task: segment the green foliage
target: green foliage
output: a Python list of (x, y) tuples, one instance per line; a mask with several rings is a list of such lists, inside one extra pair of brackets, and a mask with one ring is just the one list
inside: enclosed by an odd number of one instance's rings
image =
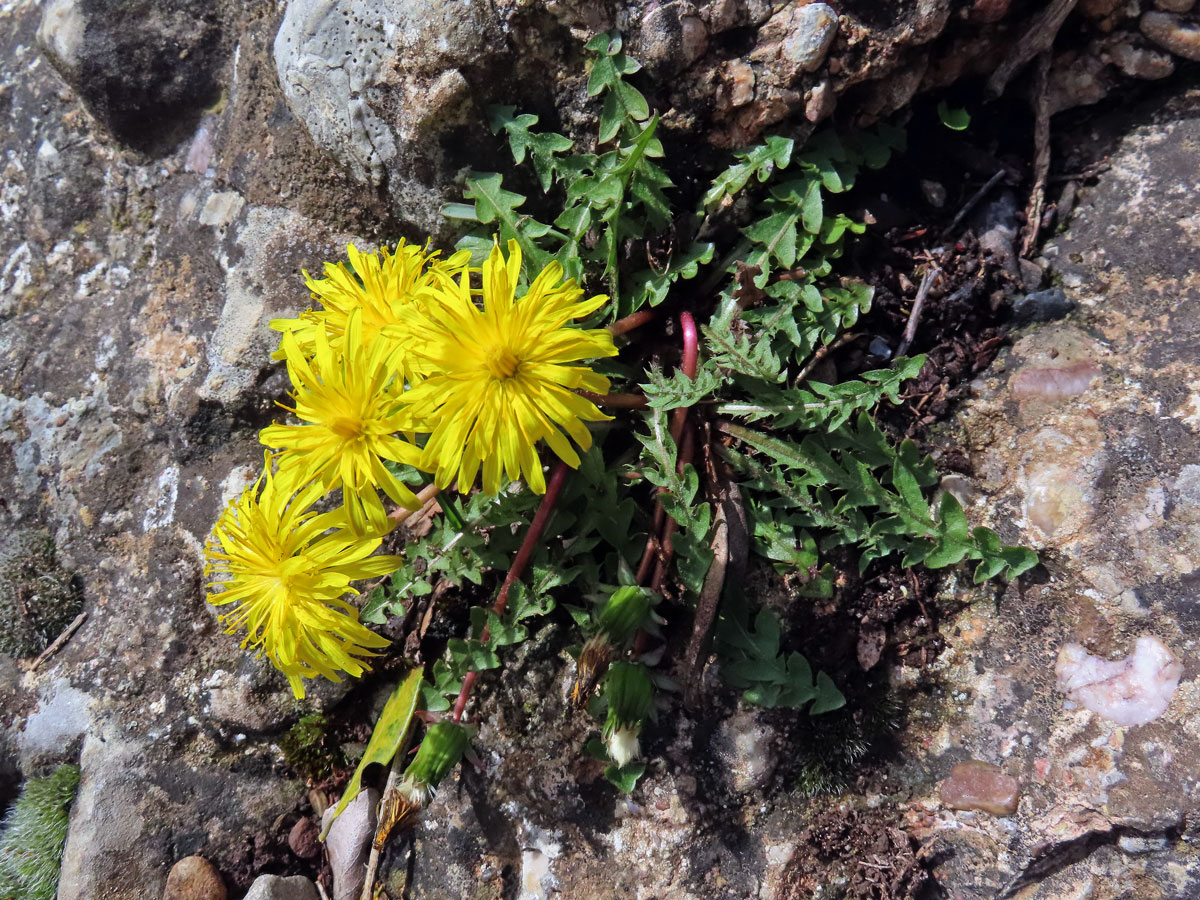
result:
[(728, 603), (717, 633), (717, 648), (721, 658), (720, 672), (724, 681), (730, 686), (743, 691), (747, 701), (768, 708), (801, 708), (808, 706), (809, 715), (817, 715), (835, 710), (845, 705), (845, 698), (826, 673), (820, 672), (814, 677), (808, 661), (798, 652), (785, 653), (781, 649), (781, 632), (778, 617), (768, 609), (760, 610), (751, 624), (744, 602)]
[(965, 130), (970, 125), (971, 117), (967, 110), (962, 108), (951, 108), (944, 100), (937, 103), (937, 112), (939, 119), (945, 127), (957, 131)]
[(24, 787), (19, 798), (4, 818), (0, 835), (0, 896), (22, 900), (53, 900), (57, 889), (63, 848), (68, 826), (68, 809), (74, 797), (79, 780), (79, 767), (72, 765), (62, 765), (47, 777), (31, 779)]
[(42, 651), (66, 628), (82, 609), (83, 599), (72, 575), (58, 564), (53, 541), (45, 531), (31, 531), (20, 534), (14, 553), (0, 565), (0, 652), (18, 657), (34, 655)]
[[(640, 383), (649, 409), (637, 416), (634, 452), (607, 463), (596, 446), (560, 499), (525, 581), (513, 586), (503, 615), (483, 605), (471, 610), (469, 630), (452, 638), (421, 692), (428, 710), (447, 710), (467, 674), (500, 667), (504, 649), (522, 641), (568, 592), (601, 605), (617, 584), (628, 585), (645, 543), (651, 498), (673, 522), (674, 574), (686, 600), (700, 596), (712, 563), (712, 509), (720, 490), (716, 468), (732, 468), (755, 552), (791, 578), (802, 595), (832, 597), (835, 581), (829, 550), (856, 551), (860, 570), (887, 556), (937, 569), (973, 560), (976, 580), (1020, 575), (1037, 561), (1030, 550), (1004, 546), (991, 530), (971, 527), (952, 495), (935, 500), (937, 473), (911, 442), (891, 443), (872, 419), (878, 405), (901, 402), (903, 385), (921, 371), (925, 358), (897, 358), (890, 367), (830, 385), (809, 379), (815, 363), (871, 307), (872, 288), (834, 271), (848, 241), (867, 227), (844, 212), (844, 195), (864, 169), (880, 169), (904, 143), (904, 133), (886, 123), (853, 135), (822, 131), (803, 143), (777, 135), (739, 151), (686, 214), (673, 207), (674, 185), (664, 170), (658, 115), (632, 81), (641, 68), (613, 32), (589, 40), (588, 96), (597, 102), (595, 136), (570, 137), (540, 126), (538, 117), (503, 105), (490, 110), (491, 129), (505, 139), (515, 165), (528, 167), (533, 177), (519, 182), (496, 173), (474, 172), (464, 179), (464, 203), (450, 204), (446, 214), (474, 225), (459, 243), (481, 259), (497, 236), (521, 245), (526, 280), (553, 261), (590, 292), (609, 292), (610, 302), (591, 324), (680, 300), (701, 320), (702, 354), (693, 379), (670, 365), (674, 353), (652, 350), (645, 370), (609, 363), (604, 371), (629, 385)], [(444, 501), (447, 515), (405, 551), (406, 564), (368, 600), (364, 617), (373, 622), (402, 613), (410, 599), (430, 594), (439, 581), (494, 589), (534, 514), (539, 499), (525, 492)], [(827, 715), (846, 703), (834, 680), (787, 646), (775, 613), (748, 610), (737, 589), (726, 584), (715, 635), (724, 679), (751, 702)], [(645, 767), (634, 762), (605, 774), (620, 789), (630, 791)], [(573, 601), (563, 604), (584, 631), (598, 627), (590, 606)], [(705, 428), (671, 434), (674, 411), (685, 408)], [(684, 433), (705, 443), (680, 459)], [(536, 184), (542, 196), (529, 197), (512, 189), (515, 184)]]

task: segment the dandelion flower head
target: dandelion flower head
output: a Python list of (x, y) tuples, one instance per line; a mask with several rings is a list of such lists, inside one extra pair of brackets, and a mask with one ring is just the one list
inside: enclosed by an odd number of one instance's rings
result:
[(419, 462), (420, 450), (397, 435), (404, 422), (398, 398), (404, 383), (388, 360), (392, 354), (387, 341), (376, 341), (366, 347), (362, 311), (356, 310), (349, 315), (341, 351), (335, 350), (324, 331), (316, 331), (312, 355), (306, 354), (293, 333), (285, 333), (281, 342), (293, 388), (294, 407), (286, 407), (302, 421), (299, 425), (275, 424), (263, 429), (259, 438), (265, 446), (282, 451), (278, 467), (301, 484), (315, 480), (326, 492), (340, 486), (350, 522), (361, 534), (386, 532), (390, 523), (376, 489), (381, 489), (398, 505), (413, 510), (420, 505), (413, 493), (384, 465), (385, 460), (413, 465)]
[(574, 392), (578, 389), (607, 394), (609, 380), (577, 362), (615, 355), (616, 351), (608, 330), (584, 330), (568, 324), (594, 312), (608, 301), (603, 295), (582, 300), (583, 291), (572, 281), (564, 281), (561, 265), (552, 262), (533, 281), (521, 298), (516, 296), (522, 257), (516, 241), (509, 241), (507, 260), (497, 244), (482, 267), (482, 292), (477, 304), (466, 272), (456, 280), (442, 279), (442, 287), (424, 303), (424, 311), (408, 310), (401, 325), (385, 327), (385, 334), (404, 331), (406, 351), (430, 374), (402, 395), (414, 429), (430, 433), (418, 468), (434, 473), (436, 483), (443, 488), (456, 478), (460, 492), (467, 492), (482, 469), (482, 489), (490, 495), (499, 492), (502, 473), (512, 480), (522, 477), (537, 494), (546, 490), (536, 443), (543, 439), (560, 459), (577, 468), (580, 459), (571, 441), (586, 451), (592, 440), (584, 423), (609, 419), (592, 402)]
[[(470, 258), (469, 251), (460, 251), (443, 260), (438, 253), (401, 240), (393, 251), (384, 246), (375, 252), (361, 252), (352, 243), (346, 248), (349, 262), (325, 263), (323, 278), (315, 278), (305, 271), (306, 285), (322, 308), (304, 312), (298, 318), (272, 320), (270, 327), (278, 331), (293, 333), (299, 346), (307, 352), (313, 352), (317, 331), (325, 330), (334, 348), (340, 348), (351, 312), (361, 310), (364, 345), (371, 345), (385, 325), (396, 322), (400, 310), (421, 298), (440, 277), (453, 277), (465, 270)], [(282, 348), (275, 358), (283, 358)]]
[(228, 634), (246, 629), (242, 647), (253, 647), (287, 677), (296, 697), (304, 697), (303, 680), (322, 676), (337, 682), (341, 671), (359, 677), (368, 667), (362, 660), (389, 643), (360, 624), (357, 610), (342, 598), (356, 592), (350, 585), (353, 581), (381, 576), (395, 570), (402, 560), (393, 556), (370, 556), (380, 545), (380, 538), (364, 538), (346, 529), (343, 510), (318, 514), (309, 509), (323, 492), (316, 483), (297, 490), (295, 482), (283, 473), (272, 473), (269, 453), (261, 476), (221, 514), (205, 552), (210, 604), (233, 607), (220, 617)]

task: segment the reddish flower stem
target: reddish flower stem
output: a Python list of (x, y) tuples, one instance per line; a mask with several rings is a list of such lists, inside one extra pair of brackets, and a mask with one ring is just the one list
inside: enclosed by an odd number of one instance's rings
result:
[(634, 313), (619, 320), (608, 326), (608, 329), (614, 337), (622, 335), (634, 330), (651, 321), (654, 317), (654, 313), (649, 310), (643, 310)]
[[(670, 536), (677, 526), (667, 515), (661, 503), (656, 500), (652, 524), (636, 577), (639, 584), (646, 585), (654, 560), (658, 559), (654, 577), (650, 584), (654, 590), (661, 590), (670, 558)], [(698, 365), (699, 345), (697, 328), (692, 313), (685, 311), (680, 317), (683, 345), (680, 369), (689, 380), (695, 378)], [(680, 407), (673, 410), (669, 431), (680, 452), (677, 458), (677, 469), (681, 472), (684, 466), (691, 461), (694, 450), (690, 429), (682, 447), (680, 441), (685, 432), (688, 415), (688, 407)]]
[(579, 389), (576, 393), (600, 407), (622, 409), (643, 409), (648, 407), (648, 400), (644, 395), (631, 393), (615, 393), (602, 395)]
[[(546, 487), (546, 491), (503, 583), (493, 607), (494, 612), (501, 616), (506, 609), (509, 593), (513, 585), (519, 580), (528, 564), (550, 518), (571, 468), (560, 460), (555, 466)], [(476, 671), (464, 675), (463, 683), (453, 709), (453, 721), (460, 721), (477, 675)], [(486, 643), (490, 635), (486, 626), (480, 638)]]

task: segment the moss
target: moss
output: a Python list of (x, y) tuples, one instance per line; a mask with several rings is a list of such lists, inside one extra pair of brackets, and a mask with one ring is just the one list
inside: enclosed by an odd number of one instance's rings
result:
[(3, 820), (3, 831), (0, 835), (0, 896), (30, 900), (53, 900), (57, 889), (63, 849), (68, 826), (68, 809), (75, 795), (80, 773), (76, 765), (62, 765), (47, 777), (30, 780)]
[(287, 762), (297, 773), (314, 782), (328, 778), (334, 771), (346, 765), (345, 754), (329, 732), (330, 721), (323, 713), (311, 713), (301, 717), (280, 740), (280, 747)]
[(13, 656), (27, 656), (39, 653), (53, 641), (81, 611), (83, 604), (82, 596), (74, 577), (57, 564), (53, 542), (46, 532), (32, 531), (19, 536), (16, 551), (0, 567), (0, 651)]
[(829, 714), (811, 718), (800, 726), (801, 733), (793, 738), (796, 751), (797, 789), (806, 796), (841, 793), (854, 784), (868, 756), (885, 737), (896, 732), (902, 724), (905, 713), (899, 702), (882, 685), (872, 687), (860, 703)]

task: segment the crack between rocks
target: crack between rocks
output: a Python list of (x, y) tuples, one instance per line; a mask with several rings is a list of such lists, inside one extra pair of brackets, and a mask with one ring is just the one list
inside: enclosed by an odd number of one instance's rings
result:
[(1072, 840), (1053, 846), (1035, 859), (1019, 874), (1015, 877), (995, 896), (995, 900), (1009, 900), (1031, 884), (1043, 881), (1066, 868), (1085, 859), (1098, 850), (1107, 846), (1116, 846), (1122, 837), (1155, 838), (1170, 841), (1177, 839), (1185, 827), (1185, 821), (1181, 819), (1174, 824), (1162, 829), (1141, 829), (1131, 826), (1117, 825), (1106, 831), (1090, 831)]

